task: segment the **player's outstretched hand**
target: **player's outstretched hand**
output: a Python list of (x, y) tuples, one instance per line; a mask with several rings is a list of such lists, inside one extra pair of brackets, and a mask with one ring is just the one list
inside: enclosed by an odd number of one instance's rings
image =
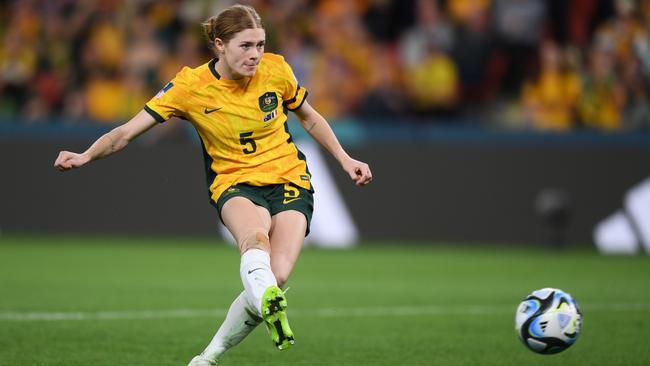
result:
[(343, 168), (349, 175), (356, 185), (360, 186), (364, 186), (372, 181), (372, 174), (368, 164), (351, 158), (349, 158), (342, 164)]
[(87, 163), (89, 159), (86, 155), (74, 153), (66, 151), (61, 151), (58, 156), (53, 166), (60, 171), (66, 171), (71, 169), (80, 167)]

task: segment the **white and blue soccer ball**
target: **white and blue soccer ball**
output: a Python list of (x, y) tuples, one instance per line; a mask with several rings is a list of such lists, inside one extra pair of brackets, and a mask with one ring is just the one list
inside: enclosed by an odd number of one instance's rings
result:
[(580, 334), (582, 322), (582, 313), (576, 301), (567, 293), (557, 288), (544, 288), (533, 292), (524, 299), (517, 308), (515, 320), (515, 328), (521, 341), (532, 351), (543, 354), (553, 354), (563, 351), (575, 343)]

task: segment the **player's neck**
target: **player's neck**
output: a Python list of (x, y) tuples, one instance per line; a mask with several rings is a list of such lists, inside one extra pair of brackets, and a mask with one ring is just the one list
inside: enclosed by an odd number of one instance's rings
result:
[(226, 62), (221, 59), (218, 59), (215, 65), (215, 68), (221, 77), (223, 79), (240, 84), (246, 84), (251, 77), (243, 76), (233, 72), (231, 68), (227, 66)]

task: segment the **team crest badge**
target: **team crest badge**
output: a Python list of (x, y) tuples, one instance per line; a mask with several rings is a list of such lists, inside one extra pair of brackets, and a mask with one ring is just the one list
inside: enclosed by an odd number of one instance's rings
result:
[(260, 109), (264, 112), (268, 112), (272, 111), (276, 109), (278, 105), (277, 95), (273, 92), (266, 92), (266, 93), (259, 97), (259, 105)]

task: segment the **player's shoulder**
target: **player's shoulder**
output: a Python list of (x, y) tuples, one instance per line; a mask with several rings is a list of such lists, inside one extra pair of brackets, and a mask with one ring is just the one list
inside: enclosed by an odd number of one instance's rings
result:
[(275, 64), (280, 65), (286, 62), (283, 56), (282, 55), (269, 52), (265, 52), (262, 57), (262, 61), (271, 64)]
[(273, 70), (285, 69), (288, 65), (283, 56), (275, 53), (265, 52), (260, 63), (266, 68)]
[(209, 68), (209, 66), (211, 61), (197, 67), (193, 67), (185, 66), (177, 73), (174, 79), (174, 83), (189, 89), (190, 90), (198, 86), (202, 83), (212, 81), (214, 78)]

